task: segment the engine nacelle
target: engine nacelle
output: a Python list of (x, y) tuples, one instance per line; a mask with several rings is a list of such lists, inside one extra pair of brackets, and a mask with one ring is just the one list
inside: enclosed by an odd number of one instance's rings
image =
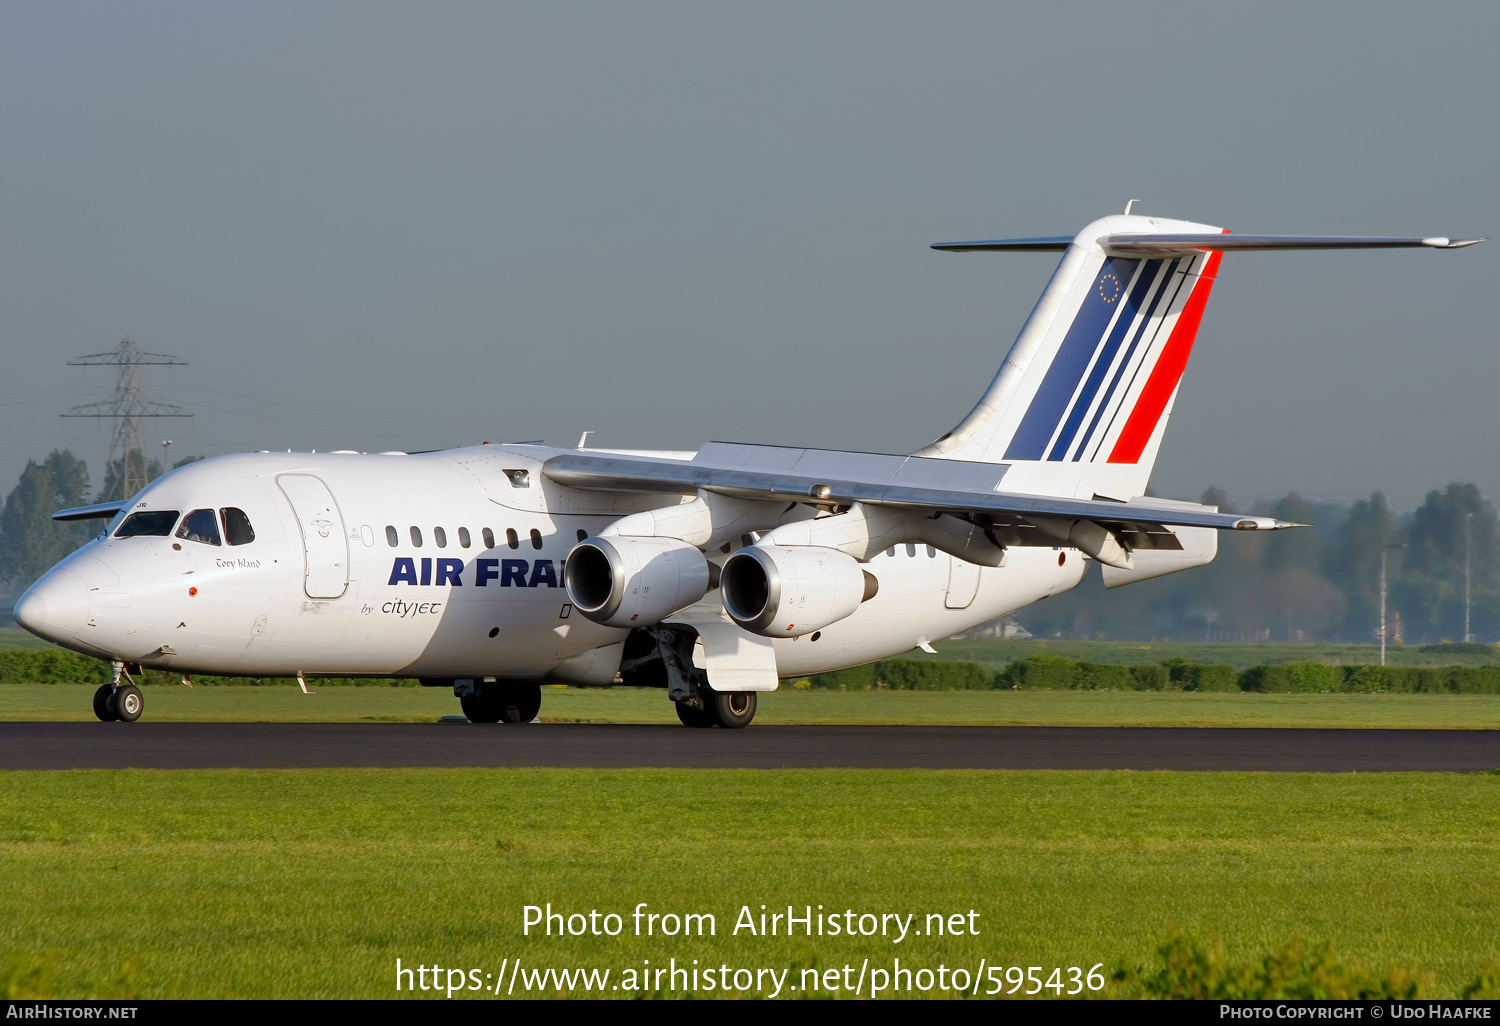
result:
[(710, 568), (705, 556), (697, 547), (675, 538), (614, 536), (585, 539), (573, 548), (566, 559), (564, 571), (565, 588), (570, 601), (581, 614), (598, 623), (613, 627), (636, 627), (656, 624), (672, 613), (700, 600), (710, 587)]
[(851, 555), (827, 547), (755, 545), (737, 551), (724, 562), (720, 581), (721, 595), (726, 612), (739, 625), (750, 632), (769, 637), (795, 637), (816, 631), (853, 613), (864, 600), (874, 596), (878, 585), (875, 577), (864, 570)]

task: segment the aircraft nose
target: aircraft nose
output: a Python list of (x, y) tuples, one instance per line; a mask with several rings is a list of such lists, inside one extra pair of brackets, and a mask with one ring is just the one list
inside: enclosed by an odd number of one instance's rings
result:
[(48, 640), (57, 640), (61, 637), (72, 637), (79, 633), (87, 622), (90, 612), (89, 591), (83, 579), (72, 571), (58, 570), (39, 581), (24, 593), (14, 607), (14, 619), (24, 628)]

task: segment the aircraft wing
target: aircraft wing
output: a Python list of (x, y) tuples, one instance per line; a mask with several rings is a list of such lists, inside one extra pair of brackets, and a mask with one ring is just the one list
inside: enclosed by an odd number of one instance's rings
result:
[(546, 460), (541, 473), (564, 486), (592, 490), (656, 491), (688, 494), (701, 489), (726, 495), (838, 506), (857, 502), (898, 508), (1021, 520), (1031, 516), (1094, 520), (1128, 534), (1153, 533), (1151, 529), (1181, 526), (1242, 530), (1270, 530), (1301, 526), (1264, 517), (1219, 513), (1195, 504), (1152, 499), (1125, 502), (1103, 499), (1078, 499), (1003, 491), (1004, 465), (918, 457), (714, 442), (706, 445), (692, 460), (581, 451), (561, 453)]
[(122, 499), (96, 504), (60, 510), (51, 514), (51, 519), (55, 521), (72, 521), (92, 519), (111, 519), (123, 509), (129, 506), (131, 499)]

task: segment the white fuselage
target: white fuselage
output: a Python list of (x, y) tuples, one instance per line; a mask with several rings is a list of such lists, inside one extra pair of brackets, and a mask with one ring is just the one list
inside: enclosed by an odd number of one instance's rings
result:
[[(560, 486), (541, 475), (540, 464), (555, 451), (526, 446), (482, 446), (427, 454), (251, 454), (216, 458), (185, 466), (149, 485), (112, 526), (138, 511), (242, 510), (253, 528), (253, 542), (212, 544), (180, 535), (115, 537), (105, 533), (64, 560), (27, 593), (44, 604), (41, 634), (80, 652), (172, 671), (254, 676), (311, 675), (546, 678), (603, 684), (613, 680), (619, 657), (610, 653), (629, 632), (593, 623), (571, 608), (560, 573), (571, 547), (625, 515), (678, 502), (673, 495), (584, 491)], [(878, 593), (851, 615), (810, 636), (774, 642), (781, 676), (830, 670), (887, 657), (974, 626), (1078, 584), (1086, 564), (1075, 549), (1014, 548), (1002, 567), (977, 567), (917, 542), (882, 551), (864, 565), (879, 581)]]

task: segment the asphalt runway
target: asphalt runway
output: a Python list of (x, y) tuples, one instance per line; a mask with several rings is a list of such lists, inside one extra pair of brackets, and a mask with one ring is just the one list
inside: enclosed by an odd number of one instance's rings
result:
[(1314, 772), (1473, 772), (1500, 768), (1500, 731), (1175, 728), (881, 726), (755, 726), (738, 731), (648, 725), (296, 724), (212, 723), (31, 723), (0, 723), (0, 769), (419, 767), (590, 767), (1095, 769)]

